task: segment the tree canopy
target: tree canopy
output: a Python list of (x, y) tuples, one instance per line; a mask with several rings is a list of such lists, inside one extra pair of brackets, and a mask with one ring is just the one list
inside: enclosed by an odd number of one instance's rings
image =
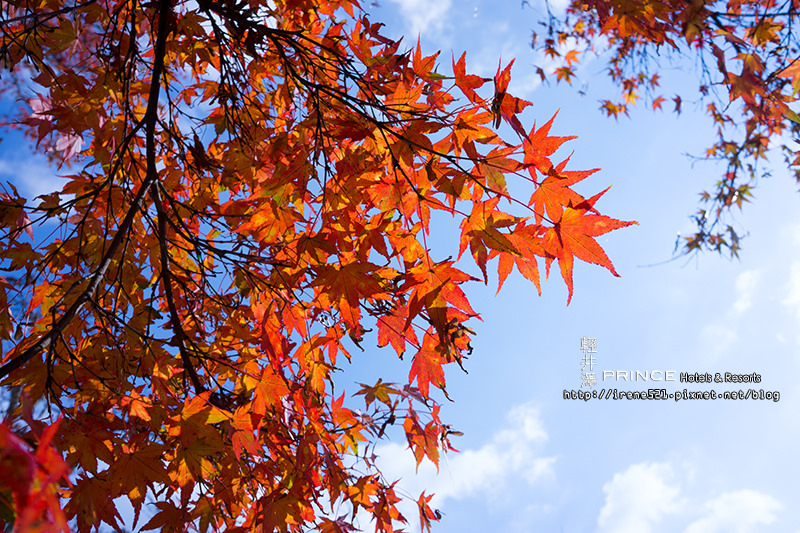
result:
[[(750, 199), (759, 179), (770, 173), (771, 165), (765, 164), (770, 148), (781, 148), (794, 178), (800, 182), (800, 153), (797, 148), (800, 131), (800, 117), (790, 104), (797, 103), (800, 92), (800, 41), (795, 30), (800, 18), (800, 3), (796, 0), (667, 0), (569, 0), (564, 16), (555, 15), (548, 6), (548, 19), (540, 22), (544, 28), (534, 32), (532, 46), (556, 61), (556, 67), (549, 73), (539, 66), (538, 71), (543, 80), (552, 75), (559, 81), (573, 82), (580, 63), (598, 54), (607, 65), (607, 75), (620, 92), (618, 98), (601, 100), (601, 108), (610, 116), (627, 115), (637, 101), (644, 98), (653, 109), (661, 109), (670, 96), (662, 92), (659, 68), (670, 55), (682, 56), (699, 66), (698, 92), (716, 129), (717, 141), (706, 150), (705, 157), (723, 162), (724, 171), (711, 190), (701, 193), (700, 208), (692, 217), (696, 227), (695, 234), (685, 237), (684, 251), (711, 250), (737, 255), (740, 245), (740, 235), (731, 216), (734, 206), (740, 209)], [(675, 112), (680, 113), (683, 100), (680, 94), (671, 97)]]
[[(20, 104), (6, 114), (6, 125), (22, 130), (67, 178), (62, 191), (24, 199), (10, 182), (0, 192), (0, 294), (1, 384), (12, 396), (8, 417), (0, 424), (0, 518), (20, 531), (119, 528), (122, 520), (113, 500), (128, 498), (140, 530), (350, 531), (364, 513), (378, 531), (394, 531), (413, 517), (401, 517), (394, 483), (375, 468), (371, 447), (397, 425), (416, 459), (437, 462), (455, 431), (441, 420), (436, 400), (446, 394), (445, 368), (468, 357), (476, 316), (462, 285), (488, 281), (488, 267), (498, 269), (499, 287), (515, 268), (539, 289), (540, 271), (556, 262), (571, 295), (575, 259), (616, 270), (594, 238), (630, 224), (598, 213), (599, 194), (586, 198), (571, 188), (595, 172), (567, 169), (567, 160), (550, 160), (567, 138), (551, 135), (552, 118), (527, 126), (518, 116), (530, 104), (508, 92), (511, 65), (500, 64), (493, 79), (467, 74), (465, 55), (446, 61), (390, 39), (350, 0), (154, 0), (29, 0), (1, 4), (1, 89)], [(333, 374), (369, 343), (408, 361), (407, 382), (362, 384), (358, 390), (343, 390)], [(459, 258), (447, 257), (432, 245), (439, 216), (457, 219)], [(420, 528), (426, 529), (438, 516), (424, 492), (418, 499)], [(457, 263), (472, 258), (478, 278)], [(152, 504), (141, 523), (144, 502)]]

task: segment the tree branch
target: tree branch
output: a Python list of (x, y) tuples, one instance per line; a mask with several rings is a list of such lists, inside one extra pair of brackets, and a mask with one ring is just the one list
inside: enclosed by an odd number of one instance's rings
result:
[(171, 0), (159, 0), (158, 30), (154, 53), (152, 78), (148, 98), (148, 105), (141, 123), (145, 124), (147, 173), (144, 181), (141, 186), (107, 250), (84, 291), (55, 323), (50, 330), (32, 345), (0, 368), (0, 379), (4, 378), (50, 346), (78, 313), (92, 298), (100, 286), (115, 254), (127, 235), (149, 189), (158, 179), (155, 154), (155, 126), (157, 122), (157, 116), (161, 77), (164, 67), (165, 46), (169, 31), (169, 22), (171, 7)]

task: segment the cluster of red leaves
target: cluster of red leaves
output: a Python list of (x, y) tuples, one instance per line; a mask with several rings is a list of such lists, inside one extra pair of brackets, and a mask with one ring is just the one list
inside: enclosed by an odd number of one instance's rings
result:
[[(621, 92), (620, 100), (601, 100), (601, 107), (609, 116), (628, 115), (630, 107), (645, 94), (654, 109), (661, 109), (666, 99), (659, 89), (658, 55), (672, 51), (696, 57), (701, 69), (699, 92), (717, 131), (718, 141), (706, 151), (706, 158), (724, 161), (726, 168), (712, 191), (701, 193), (701, 208), (693, 217), (698, 231), (685, 238), (685, 252), (703, 248), (737, 254), (740, 238), (727, 216), (734, 206), (741, 208), (749, 199), (759, 176), (769, 172), (761, 169), (769, 149), (780, 146), (785, 153), (786, 163), (800, 182), (800, 155), (787, 138), (789, 134), (800, 138), (800, 118), (790, 104), (797, 102), (800, 91), (800, 42), (794, 28), (800, 20), (800, 3), (796, 0), (729, 0), (703, 1), (667, 0), (572, 0), (563, 21), (551, 17), (546, 38), (540, 42), (534, 36), (534, 46), (560, 62), (554, 72), (557, 79), (572, 83), (581, 55), (608, 52), (608, 75)], [(677, 95), (672, 98), (675, 112), (681, 113), (682, 97)], [(540, 67), (539, 72), (544, 79), (547, 75)]]
[(60, 419), (49, 426), (36, 422), (27, 416), (31, 430), (27, 438), (35, 439), (35, 449), (24, 439), (17, 434), (6, 421), (0, 422), (0, 528), (6, 522), (13, 523), (13, 531), (28, 532), (49, 532), (62, 531), (68, 529), (66, 517), (61, 507), (60, 496), (58, 488), (62, 482), (68, 484), (67, 476), (69, 469), (59, 453), (50, 445), (58, 430)]
[[(585, 198), (570, 188), (592, 173), (566, 170), (566, 160), (554, 165), (550, 159), (567, 138), (549, 135), (552, 122), (527, 130), (519, 115), (530, 104), (509, 94), (510, 64), (490, 80), (467, 74), (464, 56), (452, 63), (453, 76), (438, 73), (437, 56), (424, 56), (419, 46), (405, 52), (347, 0), (275, 0), (172, 2), (41, 0), (22, 7), (4, 4), (1, 53), (13, 75), (3, 88), (20, 91), (22, 126), (55, 161), (77, 167), (62, 190), (28, 202), (15, 192), (3, 198), (0, 238), (3, 265), (19, 283), (0, 284), (1, 384), (18, 387), (34, 400), (45, 399), (64, 417), (52, 442), (73, 470), (73, 484), (59, 487), (68, 521), (81, 531), (121, 525), (113, 499), (127, 497), (138, 521), (146, 499), (152, 501), (143, 530), (350, 531), (364, 510), (379, 531), (393, 532), (402, 523), (395, 486), (375, 469), (369, 448), (397, 422), (417, 460), (438, 460), (453, 433), (441, 420), (432, 392), (445, 389), (445, 366), (469, 355), (474, 312), (461, 286), (476, 279), (428, 247), (436, 210), (461, 221), (460, 252), (468, 249), (487, 282), (489, 264), (496, 261), (501, 285), (514, 268), (539, 287), (539, 266), (557, 261), (571, 298), (573, 261), (579, 259), (615, 270), (594, 237), (629, 224), (598, 214), (597, 197)], [(411, 356), (408, 384), (362, 385), (363, 413), (335, 389), (334, 374), (373, 328), (377, 344)], [(417, 501), (423, 528), (439, 516), (423, 493)], [(510, 195), (507, 179), (529, 189), (529, 199)], [(22, 237), (23, 218), (41, 227), (34, 239)], [(12, 317), (10, 308), (25, 296), (28, 308)], [(496, 129), (508, 123), (515, 141), (502, 138)], [(492, 94), (478, 94), (489, 80), (494, 82)]]

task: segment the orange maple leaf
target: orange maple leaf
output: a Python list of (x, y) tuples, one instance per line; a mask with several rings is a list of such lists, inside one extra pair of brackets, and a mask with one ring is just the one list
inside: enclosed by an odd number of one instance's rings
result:
[(429, 387), (431, 383), (440, 389), (444, 389), (445, 385), (445, 377), (442, 365), (446, 363), (445, 359), (437, 349), (436, 336), (430, 328), (426, 333), (423, 340), (423, 344), (420, 350), (415, 354), (409, 374), (409, 384), (416, 379), (421, 393), (427, 398), (429, 397)]
[(599, 197), (609, 189), (602, 192), (574, 207), (570, 206), (565, 207), (560, 219), (544, 236), (543, 246), (547, 254), (546, 262), (548, 273), (552, 260), (557, 260), (564, 280), (568, 288), (568, 304), (571, 300), (573, 290), (572, 271), (575, 257), (587, 262), (605, 267), (615, 276), (619, 276), (612, 263), (598, 243), (593, 239), (610, 231), (638, 223), (634, 221), (622, 221), (603, 215), (588, 214)]
[(474, 90), (479, 88), (484, 84), (485, 80), (477, 75), (466, 75), (465, 59), (466, 53), (462, 53), (458, 61), (453, 58), (453, 70), (455, 77), (455, 83), (464, 94), (471, 102), (476, 103), (481, 99)]

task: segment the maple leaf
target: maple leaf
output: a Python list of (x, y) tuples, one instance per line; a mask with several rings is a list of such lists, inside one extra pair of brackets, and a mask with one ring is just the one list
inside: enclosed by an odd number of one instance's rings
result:
[(575, 75), (573, 69), (567, 66), (558, 68), (556, 71), (557, 79), (559, 81), (565, 81), (570, 84), (572, 83), (572, 79)]
[(509, 237), (497, 229), (510, 226), (518, 222), (517, 218), (495, 210), (500, 198), (496, 197), (489, 201), (475, 204), (469, 217), (461, 222), (462, 235), (459, 253), (459, 259), (468, 245), (469, 246), (476, 263), (484, 274), (484, 280), (487, 280), (486, 267), (488, 256), (487, 249), (514, 254), (519, 254)]
[(635, 224), (635, 221), (621, 221), (602, 215), (587, 214), (593, 209), (594, 204), (608, 189), (573, 207), (565, 207), (558, 221), (544, 234), (543, 247), (547, 255), (547, 268), (557, 258), (562, 276), (568, 288), (568, 304), (571, 300), (573, 291), (572, 275), (574, 258), (605, 267), (615, 276), (619, 276), (610, 260), (594, 238), (610, 231)]
[(574, 136), (558, 137), (548, 135), (551, 127), (557, 115), (557, 112), (549, 121), (536, 130), (535, 123), (529, 135), (524, 139), (523, 146), (525, 148), (524, 165), (529, 171), (532, 177), (536, 182), (537, 178), (535, 170), (545, 175), (549, 175), (553, 167), (549, 157), (565, 142), (575, 138)]
[(323, 518), (319, 526), (319, 531), (322, 533), (348, 533), (355, 530), (354, 527), (345, 521), (345, 517), (340, 517), (335, 520), (327, 519), (329, 518)]
[(430, 523), (433, 521), (438, 521), (440, 515), (439, 511), (431, 508), (430, 503), (433, 497), (433, 494), (426, 496), (424, 490), (417, 501), (417, 504), (419, 508), (420, 520), (420, 532), (428, 531), (430, 533), (432, 524)]
[(400, 289), (412, 291), (408, 304), (408, 317), (403, 329), (407, 329), (413, 320), (423, 309), (427, 310), (430, 323), (440, 332), (446, 331), (449, 323), (452, 319), (465, 320), (469, 317), (478, 315), (471, 306), (463, 290), (458, 286), (462, 283), (476, 279), (453, 267), (454, 261), (444, 261), (430, 266), (421, 264), (407, 279)]
[(129, 450), (127, 454), (120, 455), (115, 462), (109, 469), (109, 478), (113, 487), (112, 492), (126, 494), (136, 510), (137, 516), (145, 499), (148, 489), (155, 489), (155, 484), (169, 484), (171, 480), (161, 466), (164, 451), (163, 447), (156, 444), (152, 444)]
[(58, 138), (55, 145), (55, 149), (61, 152), (64, 159), (68, 160), (72, 158), (81, 151), (81, 148), (83, 144), (83, 140), (80, 135), (72, 134), (64, 135)]
[(399, 356), (404, 355), (406, 348), (406, 343), (410, 343), (413, 345), (418, 345), (418, 340), (415, 331), (407, 326), (409, 322), (409, 308), (404, 305), (397, 308), (391, 312), (378, 317), (378, 346), (385, 346), (389, 343), (396, 351)]
[(541, 222), (546, 217), (552, 220), (559, 220), (565, 207), (578, 205), (583, 201), (583, 197), (569, 188), (600, 169), (595, 169), (587, 171), (563, 171), (566, 160), (550, 172), (546, 178), (541, 182), (529, 200), (529, 204), (533, 207), (537, 222)]
[(409, 374), (409, 382), (416, 380), (420, 391), (425, 398), (429, 397), (429, 387), (431, 383), (440, 389), (444, 389), (445, 385), (445, 377), (442, 365), (446, 363), (445, 358), (439, 353), (435, 337), (432, 333), (431, 329), (424, 335), (422, 347), (414, 356)]
[(0, 422), (0, 512), (4, 513), (2, 520), (8, 519), (17, 531), (68, 531), (67, 520), (61, 506), (58, 492), (54, 489), (63, 481), (68, 482), (69, 469), (58, 452), (52, 448), (52, 442), (63, 419), (59, 418), (56, 422), (35, 431), (38, 442), (34, 451), (29, 444), (13, 431), (7, 421)]
[(369, 386), (361, 383), (362, 389), (355, 395), (364, 395), (368, 409), (372, 403), (376, 400), (387, 405), (391, 405), (391, 395), (399, 395), (400, 393), (398, 389), (392, 384), (388, 383), (383, 383), (382, 378), (373, 386)]
[(498, 65), (498, 69), (494, 80), (495, 90), (491, 108), (492, 113), (494, 117), (494, 126), (496, 130), (499, 127), (502, 119), (505, 119), (517, 133), (521, 137), (525, 137), (524, 128), (520, 121), (516, 115), (520, 113), (532, 103), (515, 97), (507, 93), (510, 80), (510, 72), (515, 60), (512, 60), (501, 72), (502, 62)]
[(465, 59), (466, 53), (462, 53), (457, 63), (453, 57), (453, 70), (455, 77), (455, 83), (464, 94), (471, 102), (478, 103), (481, 99), (474, 90), (479, 88), (484, 84), (485, 80), (478, 76), (466, 73)]
[(544, 227), (539, 225), (529, 225), (522, 223), (508, 235), (509, 240), (513, 243), (516, 253), (500, 253), (498, 264), (498, 293), (515, 265), (521, 274), (535, 285), (540, 295), (541, 289), (538, 266), (537, 257), (547, 257), (541, 244), (541, 235), (546, 231)]
[(678, 114), (682, 113), (681, 112), (682, 100), (680, 96), (676, 96), (673, 98), (674, 106), (674, 112)]
[(442, 440), (441, 435), (445, 429), (438, 417), (439, 406), (434, 406), (431, 412), (431, 421), (424, 425), (417, 414), (413, 409), (409, 408), (404, 424), (407, 440), (411, 449), (415, 456), (418, 468), (422, 461), (427, 457), (437, 468), (437, 473)]
[(141, 531), (158, 530), (179, 530), (185, 525), (184, 522), (182, 510), (173, 503), (168, 501), (156, 502), (153, 504), (158, 510), (148, 522), (141, 527)]
[(96, 477), (83, 477), (78, 478), (69, 494), (70, 498), (65, 507), (66, 515), (76, 517), (80, 528), (88, 529), (92, 528), (99, 529), (100, 524), (105, 523), (119, 528), (120, 514), (109, 495), (112, 494), (110, 487), (110, 482)]
[(353, 329), (357, 329), (361, 314), (359, 306), (361, 300), (379, 295), (383, 292), (378, 280), (371, 274), (377, 270), (377, 266), (364, 262), (345, 264), (338, 268), (332, 268), (325, 266), (319, 267), (317, 279), (315, 284), (324, 287), (327, 296), (339, 309), (348, 326)]
[(779, 70), (778, 76), (784, 78), (792, 78), (792, 83), (793, 95), (797, 96), (800, 91), (800, 60), (795, 59), (786, 67), (780, 71)]

